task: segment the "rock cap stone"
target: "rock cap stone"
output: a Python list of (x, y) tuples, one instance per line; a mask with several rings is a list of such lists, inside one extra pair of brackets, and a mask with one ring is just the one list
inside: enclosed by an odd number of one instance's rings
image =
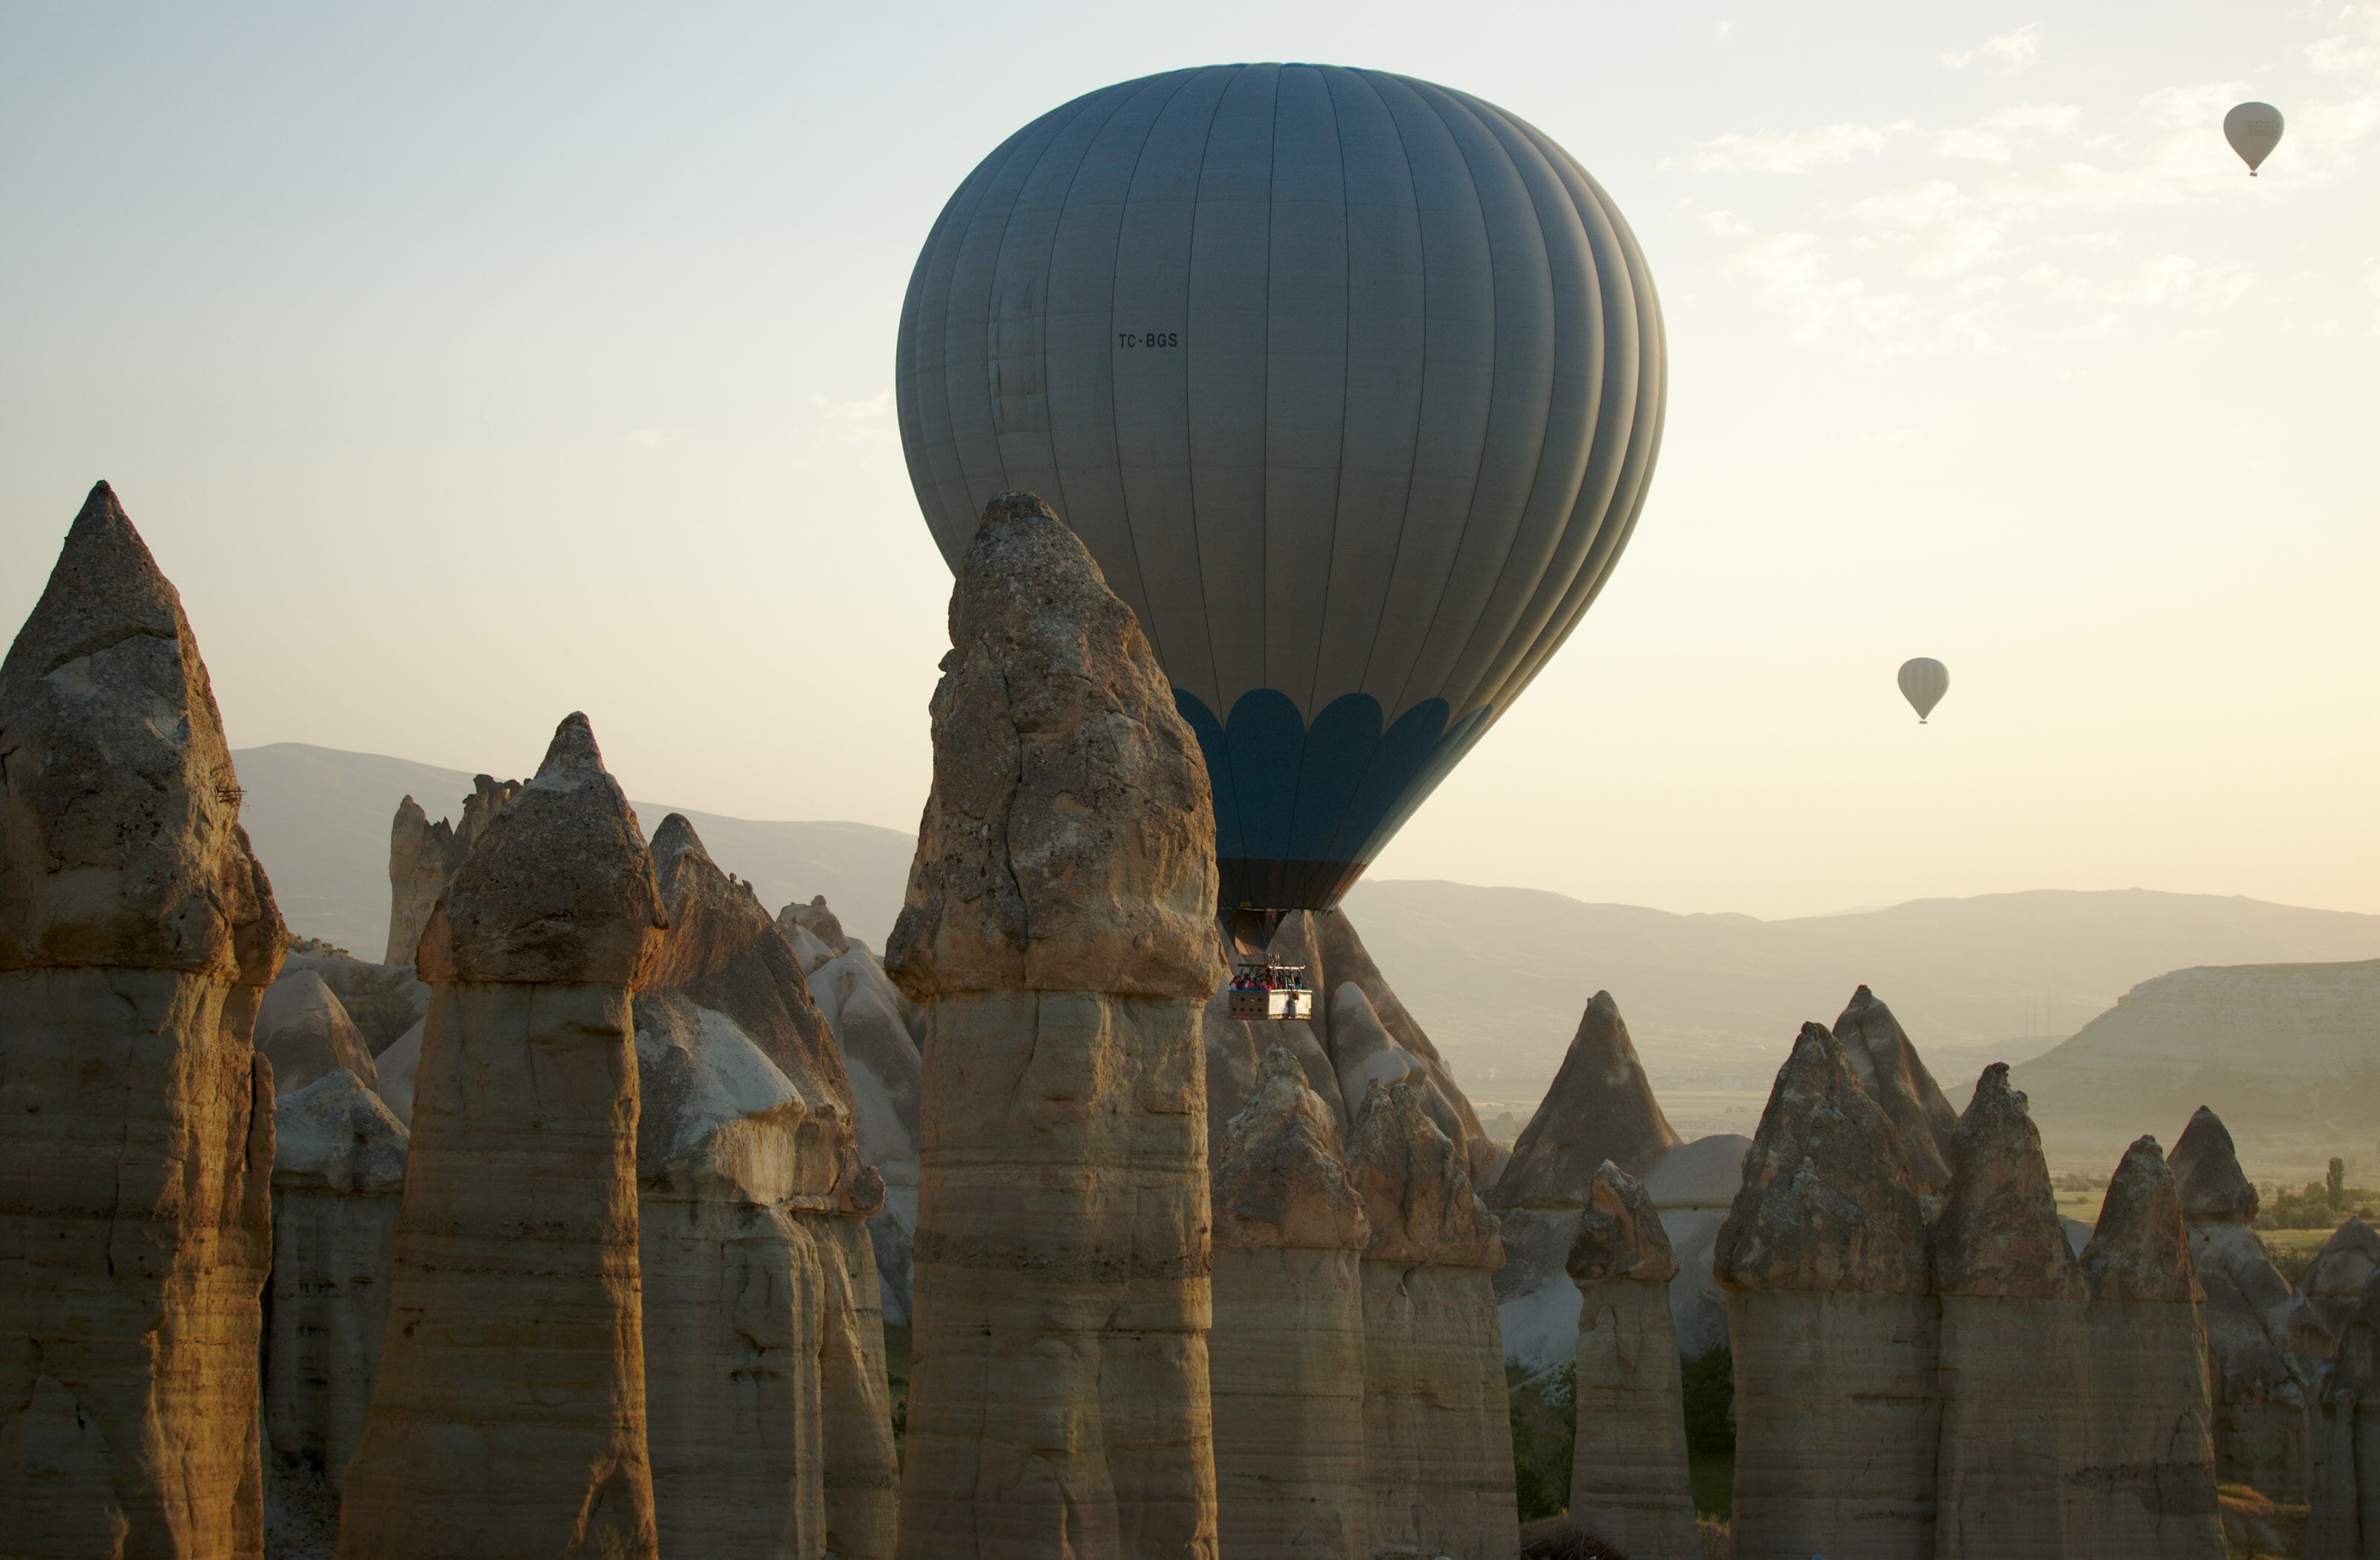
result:
[(932, 704), (934, 775), (903, 910), (887, 947), (885, 968), (911, 997), (987, 991), (1070, 991), (1205, 1000), (1225, 976), (1211, 928), (1217, 891), (1211, 791), (1203, 757), (1134, 612), (1110, 591), (1091, 554), (1040, 498), (1014, 492), (993, 499), (959, 567), (950, 611), (951, 648)]
[(1951, 1181), (1944, 1206), (1933, 1229), (1933, 1261), (1936, 1288), (1946, 1295), (2038, 1300), (2080, 1298), (2084, 1291), (2080, 1268), (2064, 1234), (2038, 1132), (2029, 1116), (2026, 1095), (2010, 1086), (2010, 1068), (2002, 1062), (1986, 1068), (1955, 1131)]
[(1925, 1223), (1917, 1185), (1898, 1136), (1878, 1103), (1865, 1091), (1842, 1042), (1817, 1023), (1805, 1023), (1776, 1082), (1744, 1166), (1744, 1181), (1717, 1238), (1714, 1272), (1721, 1284), (1731, 1288), (1916, 1294), (1925, 1292), (1929, 1279)]
[(278, 1100), (274, 1109), (275, 1142), (273, 1178), (275, 1187), (309, 1187), (342, 1193), (395, 1193), (403, 1186), (410, 1133), (382, 1099), (353, 1072), (341, 1067)]
[(2080, 1263), (2093, 1300), (2104, 1302), (2204, 1302), (2204, 1289), (2192, 1255), (2176, 1179), (2156, 1139), (2143, 1135), (2126, 1150), (2109, 1184), (2092, 1238)]
[(575, 712), (561, 722), (535, 778), (490, 821), (454, 875), (422, 938), (422, 979), (432, 981), (641, 986), (654, 965), (666, 925), (650, 853), (623, 792), (605, 768), (586, 716)]
[(1332, 1115), (1322, 1098), (1306, 1084), (1304, 1069), (1293, 1053), (1276, 1043), (1260, 1058), (1258, 1080), (1243, 1108), (1226, 1125), (1221, 1157), (1212, 1178), (1213, 1240), (1218, 1246), (1251, 1249), (1362, 1250), (1370, 1235), (1362, 1200), (1348, 1179)]
[(1500, 1268), (1504, 1260), (1498, 1223), (1474, 1191), (1464, 1151), (1432, 1120), (1411, 1078), (1390, 1083), (1376, 1081), (1369, 1085), (1349, 1137), (1348, 1173), (1362, 1199), (1371, 1231), (1364, 1260), (1428, 1265)]
[(1660, 1109), (1614, 999), (1607, 990), (1592, 997), (1548, 1094), (1513, 1146), (1512, 1155), (1488, 1197), (1491, 1206), (1500, 1209), (1521, 1206), (1575, 1207), (1581, 1205), (1602, 1164), (1609, 1162), (1632, 1176), (1648, 1175), (1681, 1141)]
[(106, 482), (95, 485), (70, 528), (46, 586), (0, 668), (0, 970), (94, 966), (206, 972), (254, 987), (271, 984), (287, 949), (288, 934), (239, 820), (240, 792), (210, 680), (182, 605)]
[(1599, 1166), (1589, 1184), (1585, 1207), (1566, 1259), (1567, 1272), (1577, 1285), (1619, 1279), (1667, 1284), (1678, 1274), (1679, 1265), (1645, 1185), (1608, 1160)]
[(2168, 1157), (2178, 1186), (2184, 1218), (2191, 1222), (2252, 1223), (2260, 1208), (2259, 1195), (2241, 1169), (2230, 1132), (2211, 1108), (2202, 1106), (2193, 1115)]
[(1958, 1117), (1890, 1009), (1865, 985), (1859, 986), (1837, 1022), (1832, 1034), (1843, 1044), (1861, 1082), (1893, 1125), (1922, 1190), (1938, 1194), (1948, 1184)]

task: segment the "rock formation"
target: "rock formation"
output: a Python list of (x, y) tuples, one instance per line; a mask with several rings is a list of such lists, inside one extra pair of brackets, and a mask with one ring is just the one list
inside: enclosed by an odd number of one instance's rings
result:
[(1670, 1300), (1681, 1356), (1693, 1360), (1729, 1343), (1728, 1302), (1715, 1274), (1716, 1242), (1742, 1180), (1742, 1165), (1753, 1140), (1730, 1132), (1694, 1140), (1670, 1152), (1645, 1179), (1645, 1189), (1659, 1216), (1681, 1271), (1670, 1285)]
[(2333, 1233), (2302, 1275), (2299, 1288), (2314, 1314), (2334, 1339), (2343, 1338), (2347, 1326), (2374, 1275), (2380, 1272), (2380, 1234), (2361, 1217), (2349, 1217)]
[(494, 816), (522, 788), (516, 780), (497, 781), (484, 774), (475, 777), (473, 794), (463, 801), (459, 828), (443, 818), (433, 825), (412, 796), (404, 797), (392, 822), (390, 859), (391, 911), (384, 964), (412, 966), (419, 939), (449, 879)]
[(328, 1555), (336, 1543), (339, 1493), (346, 1468), (363, 1431), (382, 1345), (408, 1137), (405, 1128), (355, 1073), (342, 1067), (279, 1100), (276, 1107), (273, 1200), (273, 1252), (263, 1367), (263, 1414), (267, 1454), (267, 1551), (275, 1556)]
[(1360, 1255), (1369, 1232), (1361, 1200), (1348, 1181), (1337, 1131), (1324, 1100), (1311, 1089), (1294, 1055), (1277, 1046), (1266, 1054), (1259, 1086), (1229, 1124), (1213, 1178), (1214, 1318), (1209, 1337), (1220, 1552), (1238, 1560), (1368, 1560), (1368, 1499), (1365, 1482), (1365, 1337)]
[[(850, 1089), (831, 1034), (812, 1005), (795, 953), (751, 890), (712, 863), (686, 818), (673, 813), (654, 834), (653, 855), (671, 934), (635, 1011), (641, 1111), (638, 1155), (648, 1431), (663, 1553), (804, 1560), (830, 1552), (847, 1560), (891, 1560), (898, 1481), (866, 1218), (880, 1205), (881, 1182), (858, 1155)], [(856, 1298), (848, 1267), (856, 1261), (866, 1281)]]
[(2380, 1560), (2380, 1276), (2373, 1277), (2338, 1327), (2335, 1368), (2326, 1385), (2318, 1422), (2320, 1439), (2305, 1560)]
[(887, 1321), (905, 1324), (909, 1321), (912, 1240), (917, 1223), (921, 1010), (896, 988), (864, 941), (848, 937), (821, 896), (808, 904), (791, 903), (779, 913), (778, 924), (806, 973), (809, 993), (833, 1034), (849, 1077), (861, 1157), (879, 1171), (885, 1183), (884, 1205), (868, 1223), (880, 1278), (879, 1288)]
[(1524, 1365), (1540, 1368), (1569, 1358), (1575, 1351), (1578, 1329), (1576, 1290), (1564, 1267), (1599, 1166), (1609, 1162), (1633, 1177), (1644, 1177), (1659, 1166), (1681, 1142), (1660, 1110), (1616, 1004), (1607, 991), (1592, 998), (1546, 1097), (1513, 1145), (1510, 1159), (1484, 1198), (1498, 1216), (1506, 1261), (1494, 1276), (1507, 1355)]
[(1815, 1023), (1805, 1024), (1775, 1084), (1744, 1167), (1744, 1181), (1716, 1245), (1717, 1277), (1728, 1290), (1735, 1371), (1737, 1442), (1734, 1523), (1738, 1554), (1765, 1556), (1822, 1553), (1833, 1560), (1929, 1555), (1935, 1540), (1937, 1311), (1928, 1288), (1927, 1235), (1917, 1180), (1885, 1110), (1865, 1090), (1844, 1044)]
[(1607, 1160), (1591, 1177), (1582, 1217), (1565, 1264), (1581, 1298), (1575, 1360), (1576, 1427), (1569, 1511), (1572, 1521), (1583, 1531), (1639, 1560), (1700, 1560), (1684, 1433), (1681, 1373), (1668, 1295), (1678, 1266), (1645, 1185)]
[(1832, 1033), (1843, 1046), (1864, 1088), (1895, 1128), (1922, 1191), (1937, 1196), (1948, 1187), (1958, 1117), (1889, 1009), (1862, 984), (1836, 1022)]
[(104, 482), (75, 519), (47, 585), (0, 668), (0, 1546), (14, 1557), (174, 1556), (180, 1560), (256, 1555), (262, 1542), (257, 1358), (270, 1240), (273, 1078), (249, 1044), (258, 998), (278, 972), (288, 937), (238, 819), (240, 793), (204, 666), (179, 600)]
[(904, 907), (888, 948), (887, 970), (926, 1010), (911, 1379), (899, 1552), (916, 1560), (1079, 1554), (1150, 1560), (1213, 1555), (1217, 1523), (1208, 1393), (1209, 1246), (1201, 1010), (1224, 976), (1215, 944), (1212, 804), (1204, 762), (1133, 612), (1109, 591), (1087, 551), (1039, 499), (1015, 493), (994, 499), (960, 567), (950, 611), (952, 647), (931, 705), (935, 771)]
[(2313, 1420), (2323, 1364), (2332, 1352), (2329, 1334), (2305, 1301), (2280, 1275), (2249, 1223), (2258, 1211), (2258, 1195), (2240, 1167), (2229, 1133), (2216, 1113), (2203, 1107), (2196, 1112), (2169, 1157), (2203, 1292), (2213, 1406), (2213, 1441), (2218, 1482), (2245, 1484), (2279, 1502), (2301, 1505), (2311, 1496)]
[(1374, 1554), (1450, 1556), (1453, 1560), (1500, 1560), (1518, 1542), (1512, 1441), (1492, 1276), (1504, 1257), (1495, 1222), (1473, 1189), (1466, 1154), (1434, 1121), (1423, 1102), (1420, 1079), (1372, 1083), (1355, 1121), (1348, 1155), (1348, 1173), (1362, 1199), (1371, 1231), (1361, 1261), (1366, 1342), (1366, 1457)]
[(653, 967), (665, 923), (650, 852), (582, 715), (560, 725), (535, 780), (496, 816), (454, 875), (421, 939), (421, 973), (434, 987), (419, 1069), (387, 1329), (367, 1425), (346, 1478), (339, 1552), (342, 1560), (458, 1560), (492, 1554), (585, 1554), (651, 1560), (656, 1549), (639, 1321), (636, 1143), (639, 1104), (630, 999)]
[(2082, 1400), (2084, 1285), (2059, 1219), (2040, 1139), (2004, 1063), (1986, 1069), (1955, 1130), (1947, 1201), (1935, 1228), (1932, 1264), (1941, 1312), (1939, 1357), (1942, 1386), (1936, 1554), (1939, 1560), (2056, 1560), (2068, 1554), (2061, 1505), (2066, 1470), (2084, 1460), (2087, 1444)]
[(365, 1039), (331, 987), (312, 970), (285, 973), (265, 992), (259, 1008), (253, 1036), (254, 1047), (273, 1063), (276, 1091), (284, 1095), (305, 1088), (335, 1070), (349, 1070), (368, 1089), (377, 1085), (377, 1069)]
[(2080, 1259), (2088, 1296), (2083, 1338), (2084, 1456), (2066, 1470), (2065, 1524), (2068, 1553), (2076, 1557), (2138, 1556), (2147, 1560), (2218, 1560), (2225, 1553), (2214, 1469), (2200, 1284), (2192, 1264), (2176, 1181), (2155, 1138), (2142, 1137), (2127, 1151), (2111, 1180), (2090, 1243)]

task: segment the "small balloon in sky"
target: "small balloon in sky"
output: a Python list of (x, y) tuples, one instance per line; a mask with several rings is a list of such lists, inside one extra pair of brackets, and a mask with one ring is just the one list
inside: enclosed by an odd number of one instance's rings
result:
[(2258, 168), (2276, 148), (2283, 136), (2284, 119), (2279, 110), (2260, 101), (2239, 103), (2228, 112), (2223, 126), (2225, 137), (2235, 152), (2245, 162), (2253, 178)]
[(1899, 688), (1918, 715), (1922, 725), (1948, 690), (1950, 678), (1943, 663), (1931, 658), (1920, 657), (1904, 662), (1898, 672)]

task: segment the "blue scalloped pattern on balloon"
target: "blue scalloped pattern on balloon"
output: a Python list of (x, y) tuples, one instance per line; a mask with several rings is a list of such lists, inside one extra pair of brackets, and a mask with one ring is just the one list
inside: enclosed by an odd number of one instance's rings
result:
[(1413, 707), (1384, 731), (1379, 701), (1362, 692), (1341, 695), (1306, 726), (1293, 701), (1280, 691), (1261, 687), (1244, 694), (1222, 721), (1195, 694), (1175, 687), (1176, 707), (1197, 737), (1212, 780), (1220, 857), (1366, 862), (1481, 735), (1492, 713), (1483, 705), (1449, 727), (1447, 701), (1434, 697)]

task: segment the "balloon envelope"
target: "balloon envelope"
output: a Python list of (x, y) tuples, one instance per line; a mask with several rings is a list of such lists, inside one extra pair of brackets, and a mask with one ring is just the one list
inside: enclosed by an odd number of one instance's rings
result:
[(2224, 122), (2224, 133), (2231, 148), (2245, 162), (2252, 176), (2282, 139), (2284, 127), (2283, 115), (2272, 105), (2258, 102), (2240, 103), (2227, 113)]
[(1093, 91), (1021, 128), (975, 169), (941, 214), (914, 268), (901, 323), (895, 380), (904, 445), (917, 499), (945, 558), (956, 565), (990, 498), (1007, 490), (1037, 490), (1072, 525), (1149, 634), (1213, 780), (1224, 903), (1283, 909), (1330, 905), (1560, 647), (1607, 579), (1637, 518), (1656, 460), (1666, 393), (1662, 325), (1652, 281), (1633, 236), (1598, 185), (1543, 133), (1468, 94), (1383, 72), (1301, 64), (1190, 68)]
[(1903, 663), (1898, 673), (1899, 688), (1924, 722), (1949, 689), (1949, 674), (1942, 662), (1930, 658), (1914, 658)]

